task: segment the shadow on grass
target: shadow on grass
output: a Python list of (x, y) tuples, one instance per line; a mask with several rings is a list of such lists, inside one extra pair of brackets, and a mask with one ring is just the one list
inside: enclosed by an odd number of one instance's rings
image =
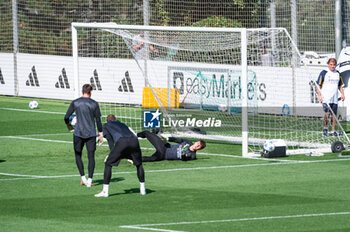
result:
[[(113, 178), (109, 181), (112, 182), (117, 182), (125, 180), (125, 178), (121, 177), (116, 177), (118, 178)], [(99, 179), (99, 180), (94, 181), (94, 184), (95, 186), (102, 185), (104, 181), (103, 179)]]
[[(131, 194), (136, 193), (140, 194), (140, 189), (138, 188), (133, 188), (129, 189), (124, 190), (124, 192), (120, 193), (116, 193), (108, 195), (111, 197), (112, 196), (116, 196), (126, 194)], [(146, 194), (150, 194), (154, 192), (156, 191), (150, 189), (146, 189)]]
[(6, 160), (0, 160), (0, 164), (2, 162), (6, 162)]

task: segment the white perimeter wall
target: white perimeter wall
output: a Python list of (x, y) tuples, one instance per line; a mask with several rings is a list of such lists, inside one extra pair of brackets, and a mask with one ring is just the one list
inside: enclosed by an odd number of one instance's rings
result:
[[(142, 92), (145, 82), (143, 75), (134, 60), (122, 59), (111, 59), (79, 58), (79, 92), (82, 85), (86, 83), (97, 84), (98, 80), (101, 88), (93, 92), (93, 98), (98, 101), (120, 102), (134, 104), (142, 104)], [(19, 96), (72, 100), (74, 98), (73, 57), (25, 54), (19, 53), (17, 57)], [(175, 86), (179, 88), (183, 87), (183, 91), (180, 97), (180, 101), (187, 95), (186, 100), (195, 103), (195, 98), (190, 97), (194, 88), (196, 70), (202, 69), (205, 76), (212, 80), (214, 75), (218, 82), (218, 86), (210, 86), (209, 82), (203, 85), (202, 89), (205, 93), (204, 102), (210, 102), (214, 104), (225, 104), (226, 102), (219, 85), (221, 76), (226, 82), (231, 74), (233, 96), (234, 100), (240, 98), (239, 74), (239, 67), (220, 65), (211, 65), (198, 63), (194, 64), (166, 61), (149, 61), (147, 68), (149, 81), (153, 87), (168, 87), (168, 79), (171, 88)], [(254, 97), (260, 108), (264, 106), (281, 108), (285, 103), (291, 107), (293, 103), (292, 94), (292, 68), (260, 67), (247, 67), (256, 74), (257, 80), (254, 85), (255, 92)], [(322, 67), (310, 67), (306, 69), (300, 68), (296, 70), (296, 97), (297, 107), (304, 107), (321, 106), (315, 100), (315, 89), (309, 81), (316, 80)], [(15, 95), (14, 82), (13, 53), (0, 53), (0, 65), (1, 73), (0, 82), (3, 78), (4, 83), (0, 83), (0, 95)], [(346, 102), (340, 102), (340, 107), (349, 105), (350, 92), (346, 85), (345, 90)], [(64, 70), (69, 84), (69, 89), (66, 83), (60, 86), (59, 77), (63, 78)], [(126, 80), (127, 75), (131, 82), (133, 93), (128, 84), (125, 90), (121, 82)], [(38, 84), (34, 81), (36, 72)], [(34, 86), (30, 82), (30, 77), (34, 82)], [(346, 113), (350, 119), (350, 110)], [(144, 68), (142, 61), (139, 65)], [(220, 94), (213, 94), (215, 91)]]

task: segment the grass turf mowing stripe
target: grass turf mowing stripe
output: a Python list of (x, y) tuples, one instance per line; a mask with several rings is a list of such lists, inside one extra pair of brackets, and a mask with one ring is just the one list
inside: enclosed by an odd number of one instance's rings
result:
[[(184, 168), (167, 169), (159, 170), (145, 170), (146, 173), (158, 173), (165, 172), (184, 171), (207, 170), (215, 169), (232, 168), (256, 167), (261, 166), (274, 166), (278, 165), (299, 164), (322, 163), (327, 162), (331, 162), (350, 161), (350, 157), (349, 159), (337, 159), (327, 160), (305, 161), (295, 161), (287, 163), (268, 163), (252, 164), (234, 165), (216, 166), (206, 167)], [(31, 179), (40, 179), (63, 178), (76, 177), (81, 176), (76, 174), (74, 175), (68, 175), (50, 176), (46, 176), (24, 175), (21, 176), (28, 176), (28, 178), (16, 178), (4, 179), (0, 179), (0, 181), (20, 180)], [(118, 172), (112, 173), (113, 175), (128, 174), (135, 174), (136, 171), (130, 171), (128, 172)], [(0, 173), (0, 175), (13, 176), (20, 176), (21, 174)], [(103, 175), (103, 173), (96, 173), (93, 175)]]
[[(274, 159), (268, 158), (250, 157), (246, 157), (234, 155), (223, 154), (211, 153), (207, 153), (199, 152), (198, 154), (202, 155), (215, 156), (227, 157), (234, 158), (254, 159), (257, 160), (273, 161), (282, 162), (289, 162), (293, 163), (298, 162), (314, 162), (312, 161), (300, 161), (290, 160)], [(66, 143), (73, 143), (70, 141), (54, 140), (44, 139), (32, 138), (28, 137), (16, 136), (0, 136), (0, 138), (9, 138), (18, 139), (29, 140), (47, 142)], [(154, 148), (152, 148), (143, 148), (141, 149), (150, 150)], [(106, 146), (108, 145), (103, 145)]]
[[(216, 156), (234, 158), (254, 159), (261, 160), (273, 161), (284, 162), (294, 162), (296, 161), (287, 160), (283, 160), (267, 158), (251, 157), (246, 157), (235, 155), (222, 154), (214, 153), (210, 153), (198, 152), (198, 154), (203, 155), (212, 156)], [(23, 135), (21, 136), (0, 136), (0, 138), (7, 138), (18, 139), (29, 140), (47, 142), (66, 143), (73, 143), (70, 141), (55, 140), (43, 139), (34, 138), (26, 137), (22, 137), (28, 135)], [(153, 150), (153, 148), (140, 148), (142, 149), (149, 150)], [(40, 135), (35, 135), (38, 136), (43, 136), (47, 135), (42, 134)], [(59, 133), (65, 135), (69, 133)], [(50, 134), (48, 135), (52, 135), (54, 134)]]
[(162, 231), (168, 231), (179, 232), (181, 231), (173, 230), (167, 230), (156, 228), (152, 228), (148, 226), (162, 226), (181, 225), (196, 224), (217, 223), (233, 222), (252, 221), (263, 220), (284, 219), (294, 218), (315, 217), (329, 216), (346, 215), (350, 215), (350, 212), (332, 212), (330, 213), (306, 214), (295, 215), (277, 216), (262, 217), (246, 218), (232, 219), (214, 220), (202, 221), (182, 222), (160, 223), (154, 224), (150, 224), (130, 225), (126, 225), (120, 226), (120, 228), (139, 229), (143, 230)]

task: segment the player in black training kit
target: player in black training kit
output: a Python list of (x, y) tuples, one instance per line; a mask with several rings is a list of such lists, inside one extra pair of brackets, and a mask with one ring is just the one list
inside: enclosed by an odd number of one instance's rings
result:
[[(99, 132), (102, 132), (101, 116), (100, 109), (98, 104), (95, 100), (91, 99), (92, 90), (92, 86), (89, 84), (85, 84), (82, 89), (83, 96), (72, 101), (65, 115), (64, 120), (67, 126), (70, 131), (74, 131), (74, 135), (73, 139), (76, 163), (81, 176), (81, 185), (85, 185), (88, 187), (92, 187), (92, 181), (95, 165), (95, 161), (96, 139), (97, 135), (96, 133), (95, 120)], [(82, 151), (85, 143), (86, 145), (88, 160), (88, 180), (86, 180), (84, 170), (84, 166), (82, 160)], [(77, 120), (74, 130), (70, 123), (69, 118), (75, 111)], [(99, 136), (99, 140), (103, 140), (103, 136)]]
[(140, 195), (146, 195), (145, 184), (144, 170), (142, 164), (141, 151), (138, 139), (134, 133), (123, 123), (117, 120), (113, 114), (107, 115), (107, 123), (103, 127), (103, 135), (107, 140), (109, 145), (110, 151), (109, 155), (105, 158), (104, 180), (103, 191), (95, 195), (95, 197), (108, 197), (109, 187), (112, 171), (111, 173), (112, 166), (117, 166), (122, 158), (128, 159), (132, 159), (134, 164), (137, 168), (137, 175), (140, 182)]
[(165, 160), (181, 160), (185, 161), (192, 160), (196, 159), (196, 151), (199, 150), (204, 149), (206, 145), (205, 141), (201, 140), (193, 143), (189, 140), (171, 137), (167, 140), (170, 142), (175, 142), (179, 144), (172, 145), (158, 137), (156, 134), (148, 131), (144, 131), (137, 134), (138, 137), (145, 138), (156, 148), (156, 152), (151, 156), (146, 156), (142, 157), (142, 162), (149, 162)]

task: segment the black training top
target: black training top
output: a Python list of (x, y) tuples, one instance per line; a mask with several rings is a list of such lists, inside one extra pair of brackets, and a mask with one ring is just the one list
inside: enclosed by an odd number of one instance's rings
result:
[(113, 145), (121, 138), (133, 138), (137, 139), (136, 135), (132, 132), (130, 130), (127, 125), (117, 120), (112, 120), (103, 125), (103, 134), (105, 138), (107, 138), (109, 145), (110, 149), (112, 149)]
[(76, 113), (77, 121), (74, 130), (74, 135), (83, 138), (97, 137), (96, 131), (95, 122), (96, 118), (96, 124), (99, 132), (102, 132), (102, 128), (101, 117), (100, 109), (98, 103), (94, 100), (88, 97), (80, 97), (80, 98), (73, 100), (70, 105), (68, 109), (64, 118), (67, 125), (69, 121), (69, 117), (75, 112)]
[(176, 137), (170, 137), (169, 140), (171, 142), (175, 142), (180, 144), (172, 145), (166, 149), (165, 159), (168, 160), (181, 160), (185, 161), (192, 160), (196, 159), (196, 151), (192, 151), (188, 148), (192, 145), (192, 142), (188, 140), (184, 139), (174, 138)]

